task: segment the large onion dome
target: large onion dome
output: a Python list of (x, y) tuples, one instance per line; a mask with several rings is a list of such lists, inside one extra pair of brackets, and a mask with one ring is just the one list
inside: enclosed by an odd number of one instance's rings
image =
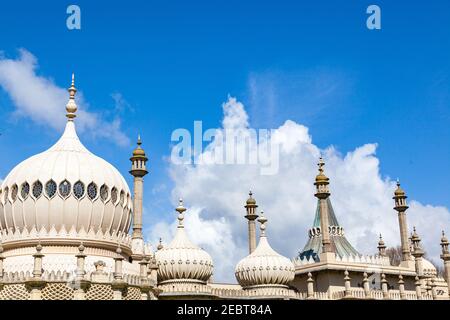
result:
[(70, 98), (66, 107), (68, 120), (62, 137), (48, 150), (27, 159), (18, 165), (11, 171), (3, 182), (0, 189), (0, 230), (5, 238), (9, 234), (19, 234), (19, 238), (37, 237), (41, 238), (47, 235), (58, 239), (71, 237), (75, 237), (81, 233), (95, 239), (94, 234), (102, 238), (107, 234), (124, 235), (128, 232), (131, 220), (132, 203), (130, 190), (123, 176), (109, 163), (87, 150), (80, 141), (76, 132), (74, 120), (77, 107), (75, 101), (76, 88), (72, 77), (72, 85), (69, 89)]
[(206, 283), (213, 273), (213, 262), (211, 256), (205, 251), (192, 243), (186, 234), (183, 222), (185, 209), (183, 205), (183, 201), (180, 198), (179, 206), (175, 209), (178, 213), (178, 224), (175, 237), (169, 245), (160, 248), (155, 254), (158, 266), (158, 283), (163, 284), (175, 281)]
[(238, 282), (244, 289), (269, 286), (282, 287), (287, 287), (288, 283), (294, 279), (295, 273), (295, 269), (293, 263), (287, 258), (279, 254), (271, 248), (265, 233), (265, 224), (267, 220), (261, 211), (261, 216), (257, 219), (261, 224), (261, 231), (259, 244), (255, 250), (249, 255), (241, 260), (237, 265), (235, 271), (235, 275)]

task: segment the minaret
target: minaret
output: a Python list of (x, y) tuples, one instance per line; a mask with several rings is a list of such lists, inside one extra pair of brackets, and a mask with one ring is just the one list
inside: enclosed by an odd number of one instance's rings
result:
[(381, 233), (379, 236), (378, 248), (379, 256), (381, 257), (385, 257), (386, 255), (386, 246), (383, 239)]
[(397, 179), (397, 188), (394, 193), (394, 197), (395, 205), (394, 209), (398, 212), (398, 216), (400, 232), (401, 243), (402, 253), (402, 260), (401, 265), (407, 267), (409, 266), (409, 262), (411, 261), (410, 256), (410, 251), (408, 241), (408, 229), (406, 217), (406, 211), (408, 208), (406, 200), (407, 197), (400, 185), (400, 183)]
[(137, 146), (133, 153), (132, 157), (129, 159), (132, 163), (132, 167), (130, 173), (134, 177), (133, 218), (133, 228), (132, 239), (141, 239), (143, 242), (142, 227), (143, 201), (143, 178), (148, 172), (146, 169), (146, 163), (148, 159), (146, 156), (145, 152), (141, 147), (142, 142), (141, 141), (140, 136), (138, 136)]
[(251, 196), (253, 195), (251, 191), (249, 193), (249, 197), (247, 201), (245, 206), (246, 210), (247, 213), (245, 217), (248, 221), (248, 235), (249, 251), (250, 255), (255, 249), (256, 247), (257, 238), (256, 240), (256, 225), (255, 220), (259, 217), (256, 213), (256, 208), (259, 206), (256, 204), (256, 200)]
[(329, 188), (329, 178), (325, 176), (323, 168), (325, 164), (321, 156), (318, 163), (319, 170), (318, 168), (319, 173), (316, 177), (314, 185), (316, 186), (316, 191), (315, 196), (319, 199), (320, 213), (320, 218), (321, 222), (320, 226), (322, 238), (322, 242), (323, 248), (320, 258), (321, 261), (326, 260), (332, 258), (332, 250), (329, 231), (329, 216), (328, 211), (327, 200), (330, 195)]
[(442, 235), (441, 242), (442, 252), (441, 256), (440, 256), (444, 263), (444, 278), (447, 283), (449, 296), (450, 296), (450, 257), (449, 246), (449, 242), (445, 235), (444, 231), (442, 231)]
[(423, 276), (423, 271), (422, 258), (424, 254), (424, 252), (420, 245), (421, 239), (417, 233), (415, 226), (413, 229), (413, 233), (411, 237), (411, 240), (413, 248), (414, 249), (412, 253), (415, 259), (415, 268), (417, 275), (421, 280)]

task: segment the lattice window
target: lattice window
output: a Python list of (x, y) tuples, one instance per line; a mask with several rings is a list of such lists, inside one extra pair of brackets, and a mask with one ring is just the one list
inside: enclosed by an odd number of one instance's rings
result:
[(116, 188), (114, 186), (111, 191), (111, 200), (113, 204), (116, 204), (118, 197), (118, 192)]
[(42, 290), (42, 299), (45, 300), (73, 300), (74, 294), (74, 290), (71, 288), (65, 283), (48, 283)]
[(11, 198), (13, 202), (16, 201), (18, 193), (18, 188), (17, 184), (14, 184), (11, 189)]
[(123, 207), (125, 200), (125, 195), (124, 191), (121, 191), (120, 194), (120, 203)]
[(60, 195), (64, 198), (66, 198), (68, 197), (70, 193), (71, 185), (67, 180), (65, 180), (59, 184), (59, 191)]
[(21, 196), (24, 201), (27, 197), (28, 197), (30, 189), (30, 187), (28, 183), (26, 182), (22, 184), (21, 189)]
[(28, 300), (29, 298), (29, 293), (24, 284), (12, 284), (8, 285), (4, 285), (2, 292), (1, 290), (1, 295), (3, 300)]
[(32, 190), (33, 197), (37, 199), (38, 198), (41, 196), (43, 190), (43, 186), (41, 182), (40, 181), (36, 181), (33, 185)]
[(113, 291), (111, 287), (111, 285), (103, 284), (92, 284), (89, 288), (86, 294), (87, 301), (88, 300), (112, 300), (113, 298)]
[(133, 287), (129, 286), (125, 292), (123, 299), (126, 300), (141, 300), (141, 290), (137, 287)]
[(57, 185), (55, 181), (51, 180), (46, 183), (45, 188), (46, 195), (50, 198), (52, 198), (56, 193), (57, 189)]
[(92, 200), (94, 200), (97, 196), (97, 187), (95, 183), (92, 182), (88, 185), (87, 189), (88, 197)]
[(107, 186), (106, 185), (102, 185), (100, 189), (100, 195), (103, 202), (106, 202), (108, 198), (109, 190)]
[(84, 184), (80, 181), (79, 181), (75, 183), (73, 189), (74, 196), (78, 199), (82, 198), (85, 192), (85, 188)]

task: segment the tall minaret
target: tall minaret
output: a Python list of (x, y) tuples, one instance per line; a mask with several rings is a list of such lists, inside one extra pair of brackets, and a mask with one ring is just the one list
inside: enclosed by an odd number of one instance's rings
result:
[(442, 235), (441, 242), (442, 252), (441, 256), (440, 256), (444, 263), (444, 279), (446, 280), (448, 287), (448, 292), (450, 297), (450, 257), (449, 246), (449, 242), (445, 235), (444, 231), (442, 231)]
[(320, 226), (322, 238), (322, 254), (320, 254), (320, 261), (326, 260), (332, 257), (332, 250), (329, 232), (329, 218), (327, 200), (330, 195), (329, 188), (329, 178), (325, 176), (323, 168), (325, 164), (321, 156), (318, 163), (319, 170), (318, 168), (319, 173), (316, 177), (314, 185), (316, 186), (316, 191), (315, 196), (319, 199), (320, 217), (321, 222)]
[(255, 250), (256, 246), (256, 225), (255, 220), (259, 217), (256, 213), (256, 208), (259, 206), (256, 204), (256, 200), (251, 196), (253, 195), (251, 191), (249, 193), (249, 197), (247, 201), (245, 206), (247, 214), (246, 214), (245, 218), (248, 219), (248, 232), (249, 252), (250, 254)]
[(148, 159), (146, 156), (145, 152), (141, 147), (142, 142), (141, 141), (140, 136), (138, 136), (137, 147), (133, 152), (133, 156), (129, 159), (132, 163), (132, 167), (130, 173), (134, 178), (133, 217), (133, 228), (132, 239), (139, 239), (143, 240), (142, 229), (143, 200), (143, 178), (148, 172), (146, 169), (146, 163)]
[(408, 229), (406, 215), (406, 211), (408, 208), (406, 201), (407, 196), (401, 187), (399, 181), (397, 181), (397, 188), (394, 193), (394, 197), (395, 205), (394, 209), (398, 212), (398, 216), (400, 232), (401, 243), (402, 253), (402, 266), (408, 266), (411, 260), (410, 255), (410, 250), (408, 240)]

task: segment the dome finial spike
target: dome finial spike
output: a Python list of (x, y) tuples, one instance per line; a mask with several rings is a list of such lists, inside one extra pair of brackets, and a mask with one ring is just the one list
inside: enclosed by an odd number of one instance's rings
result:
[(323, 173), (324, 171), (323, 166), (324, 168), (325, 163), (322, 156), (320, 156), (319, 159), (318, 165), (319, 169), (318, 169), (320, 173)]
[(75, 86), (75, 76), (73, 72), (72, 74), (72, 78), (71, 85), (68, 89), (69, 95), (69, 100), (67, 104), (66, 105), (66, 109), (67, 113), (66, 116), (68, 119), (68, 121), (73, 121), (73, 120), (76, 116), (77, 106), (75, 100), (75, 95), (77, 91), (76, 87)]
[(179, 220), (178, 228), (184, 228), (183, 223), (184, 217), (184, 213), (186, 210), (186, 209), (183, 204), (183, 200), (181, 197), (179, 200), (179, 204), (177, 208), (175, 209), (178, 213), (178, 222)]
[(138, 134), (137, 144), (140, 146), (142, 143), (140, 134)]
[(261, 210), (261, 212), (259, 218), (257, 219), (260, 224), (260, 231), (261, 229), (260, 237), (265, 237), (266, 224), (268, 220), (264, 215), (264, 211)]

